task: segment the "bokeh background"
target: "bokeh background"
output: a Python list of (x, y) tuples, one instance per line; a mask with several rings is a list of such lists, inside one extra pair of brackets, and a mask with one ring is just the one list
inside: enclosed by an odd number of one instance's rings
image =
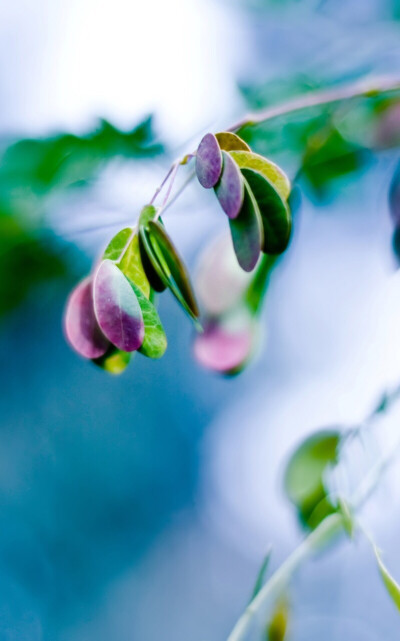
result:
[[(398, 154), (389, 144), (378, 154), (372, 150), (370, 115), (358, 103), (355, 117), (345, 109), (333, 138), (342, 150), (339, 160), (305, 179), (291, 247), (273, 274), (263, 315), (266, 339), (255, 363), (236, 379), (222, 379), (200, 368), (192, 357), (192, 328), (167, 293), (159, 305), (169, 338), (169, 350), (159, 363), (138, 356), (125, 374), (115, 379), (77, 357), (64, 342), (61, 319), (67, 292), (90, 266), (114, 232), (136, 217), (176, 155), (195, 146), (203, 132), (229, 124), (248, 110), (308, 89), (400, 69), (400, 6), (391, 0), (230, 1), (208, 0), (103, 0), (18, 0), (0, 3), (0, 140), (3, 154), (0, 166), (0, 342), (1, 364), (0, 425), (0, 639), (7, 641), (215, 641), (225, 639), (249, 598), (258, 569), (270, 544), (273, 550), (271, 565), (274, 569), (299, 542), (303, 533), (282, 488), (283, 467), (297, 441), (316, 427), (357, 423), (375, 406), (383, 391), (400, 381), (400, 287), (387, 196)], [(292, 641), (398, 640), (399, 618), (381, 583), (369, 545), (361, 541), (343, 543), (303, 567), (290, 588)], [(225, 223), (211, 195), (192, 185), (165, 217), (170, 232), (193, 269), (202, 246)], [(363, 514), (395, 576), (400, 577), (400, 474), (395, 465)], [(253, 136), (254, 147), (280, 161), (293, 178), (303, 149), (324, 122), (305, 127), (300, 118), (300, 128), (285, 129), (281, 121)], [(396, 408), (348, 464), (355, 476), (398, 434), (400, 413)], [(262, 621), (252, 637), (261, 639)], [(396, 112), (388, 124), (400, 122)]]

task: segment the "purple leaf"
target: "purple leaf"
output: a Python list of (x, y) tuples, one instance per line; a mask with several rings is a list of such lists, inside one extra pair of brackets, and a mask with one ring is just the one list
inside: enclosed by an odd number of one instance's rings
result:
[(103, 333), (115, 346), (124, 351), (129, 352), (135, 351), (142, 345), (144, 338), (144, 324), (141, 309), (136, 295), (125, 276), (111, 260), (103, 260), (94, 276), (93, 291), (94, 309), (98, 323)]
[(197, 335), (194, 344), (194, 350), (195, 356), (199, 363), (208, 369), (218, 372), (225, 373), (233, 373), (245, 365), (246, 361), (251, 355), (254, 337), (254, 329), (251, 322), (241, 322), (236, 327), (236, 321), (233, 325), (216, 321), (211, 322), (202, 334)]
[(197, 150), (196, 157), (196, 171), (197, 177), (201, 185), (205, 188), (211, 188), (215, 186), (220, 177), (222, 169), (222, 154), (216, 137), (212, 134), (208, 133), (202, 139)]
[(227, 152), (222, 151), (223, 161), (223, 166), (221, 178), (215, 188), (216, 194), (221, 205), (228, 217), (232, 219), (237, 217), (242, 206), (244, 195), (244, 181), (240, 170), (237, 164)]
[(93, 359), (103, 356), (109, 347), (109, 342), (102, 333), (98, 325), (94, 312), (92, 292), (92, 284), (90, 278), (86, 278), (75, 287), (70, 296), (66, 308), (64, 322), (65, 334), (68, 341), (74, 350), (86, 358)]

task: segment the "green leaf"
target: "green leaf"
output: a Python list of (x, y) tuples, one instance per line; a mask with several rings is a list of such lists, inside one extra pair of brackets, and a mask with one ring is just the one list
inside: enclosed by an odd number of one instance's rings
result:
[(272, 548), (270, 547), (264, 559), (260, 569), (255, 583), (250, 601), (254, 599), (260, 591), (264, 584), (267, 571), (269, 566), (272, 550)]
[(162, 279), (162, 271), (158, 264), (158, 262), (154, 267), (149, 257), (152, 252), (152, 250), (148, 240), (147, 228), (150, 221), (154, 220), (158, 209), (151, 205), (148, 205), (143, 208), (139, 218), (139, 245), (141, 256), (143, 266), (148, 279), (153, 290), (162, 293), (166, 288)]
[(374, 544), (373, 548), (377, 560), (379, 571), (387, 591), (393, 602), (400, 612), (400, 586), (397, 582), (391, 575), (384, 564), (381, 558), (378, 548)]
[(353, 516), (351, 508), (347, 502), (343, 497), (339, 497), (338, 502), (338, 507), (339, 511), (342, 515), (343, 519), (343, 525), (349, 537), (353, 538), (354, 531), (355, 525)]
[(221, 150), (230, 151), (237, 150), (241, 150), (251, 152), (250, 148), (246, 142), (240, 138), (237, 134), (230, 132), (222, 132), (215, 134)]
[(162, 225), (158, 222), (150, 221), (148, 225), (148, 229), (145, 233), (148, 239), (151, 250), (149, 257), (153, 266), (160, 275), (162, 281), (170, 290), (184, 309), (195, 321), (199, 316), (199, 310), (188, 272), (172, 241)]
[(240, 168), (245, 168), (252, 169), (259, 172), (273, 185), (283, 200), (287, 200), (290, 193), (291, 187), (289, 179), (280, 167), (271, 161), (258, 154), (248, 151), (231, 151), (230, 154)]
[(152, 302), (146, 298), (136, 284), (131, 281), (131, 285), (135, 292), (139, 302), (142, 312), (145, 329), (145, 334), (143, 342), (138, 351), (149, 358), (156, 359), (162, 357), (166, 350), (167, 346), (167, 339), (163, 327), (156, 309)]
[(132, 228), (128, 227), (121, 230), (114, 236), (107, 246), (105, 250), (103, 255), (103, 259), (109, 259), (114, 261), (118, 260), (122, 252), (126, 246), (128, 241), (132, 234)]
[(281, 254), (287, 247), (290, 239), (291, 229), (291, 215), (288, 206), (274, 187), (271, 182), (264, 177), (261, 173), (252, 169), (243, 168), (241, 171), (251, 190), (255, 198), (261, 215), (264, 233), (263, 252), (271, 254)]
[(138, 233), (135, 233), (122, 258), (118, 266), (125, 275), (127, 277), (137, 285), (144, 295), (148, 298), (150, 293), (150, 284), (143, 266), (139, 244), (139, 238)]
[(298, 510), (300, 518), (304, 525), (312, 529), (318, 525), (327, 515), (333, 513), (335, 509), (328, 498), (324, 478), (326, 469), (337, 462), (338, 448), (340, 441), (340, 432), (331, 430), (316, 432), (301, 443), (292, 455), (286, 468), (284, 484), (288, 497)]
[(134, 353), (130, 353), (120, 350), (112, 345), (107, 353), (101, 357), (93, 360), (95, 364), (109, 373), (115, 375), (119, 375), (125, 370), (129, 363)]

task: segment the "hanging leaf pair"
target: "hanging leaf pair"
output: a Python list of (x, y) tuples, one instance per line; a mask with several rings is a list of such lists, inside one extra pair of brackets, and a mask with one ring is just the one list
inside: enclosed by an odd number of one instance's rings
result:
[(206, 189), (214, 188), (221, 207), (228, 216), (233, 244), (239, 265), (246, 271), (252, 271), (257, 263), (261, 252), (275, 255), (283, 253), (288, 246), (291, 232), (291, 213), (287, 202), (290, 192), (290, 183), (288, 177), (276, 164), (257, 154), (253, 153), (245, 142), (233, 132), (223, 132), (215, 135), (211, 133), (206, 134), (200, 142), (196, 155), (196, 174), (201, 185)]
[(68, 341), (77, 352), (111, 373), (120, 373), (128, 364), (133, 352), (137, 351), (150, 358), (160, 358), (166, 350), (167, 338), (153, 301), (155, 291), (159, 292), (168, 287), (188, 314), (197, 321), (199, 313), (190, 280), (182, 260), (162, 224), (155, 220), (157, 212), (153, 206), (144, 207), (139, 219), (138, 229), (124, 228), (110, 241), (99, 264), (92, 275), (82, 281), (70, 295), (65, 314), (65, 330)]

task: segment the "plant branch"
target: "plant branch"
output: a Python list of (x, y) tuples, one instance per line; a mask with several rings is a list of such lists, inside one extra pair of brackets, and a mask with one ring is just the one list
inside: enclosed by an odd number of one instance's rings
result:
[(375, 97), (383, 93), (390, 93), (400, 91), (400, 76), (381, 76), (369, 79), (363, 79), (350, 84), (325, 90), (309, 92), (304, 95), (297, 97), (279, 105), (268, 107), (261, 111), (248, 114), (239, 121), (230, 127), (228, 131), (236, 131), (246, 126), (254, 126), (278, 117), (302, 110), (318, 106), (335, 103), (360, 97), (370, 98)]
[[(333, 540), (341, 531), (345, 531), (345, 518), (341, 512), (335, 512), (323, 520), (290, 555), (276, 571), (247, 607), (237, 622), (226, 641), (244, 641), (254, 620), (265, 608), (271, 599), (279, 594), (302, 563), (310, 557), (313, 552), (321, 546)], [(400, 438), (396, 444), (368, 471), (351, 498), (350, 504), (353, 511), (359, 510), (369, 498), (386, 472), (400, 453)], [(367, 419), (367, 426), (371, 420), (394, 404), (399, 399), (400, 391), (400, 386), (385, 396), (383, 400)]]

